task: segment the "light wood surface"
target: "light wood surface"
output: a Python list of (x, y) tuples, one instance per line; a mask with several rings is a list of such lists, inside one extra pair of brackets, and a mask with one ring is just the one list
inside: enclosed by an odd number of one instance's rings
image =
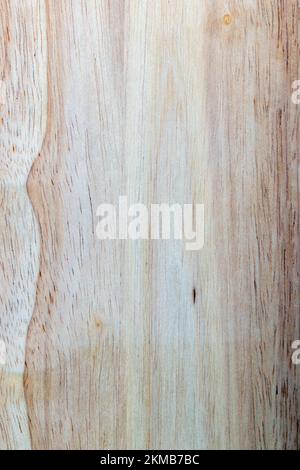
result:
[[(299, 449), (299, 402), (300, 366), (293, 365), (291, 343), (300, 338), (299, 315), (299, 107), (291, 102), (292, 83), (299, 78), (300, 4), (295, 0), (0, 0), (0, 339), (6, 343), (7, 361), (0, 368), (0, 449)], [(102, 203), (118, 203), (119, 195), (127, 195), (131, 203), (203, 203), (205, 207), (205, 246), (201, 251), (188, 252), (181, 241), (99, 241), (95, 234), (97, 206)]]

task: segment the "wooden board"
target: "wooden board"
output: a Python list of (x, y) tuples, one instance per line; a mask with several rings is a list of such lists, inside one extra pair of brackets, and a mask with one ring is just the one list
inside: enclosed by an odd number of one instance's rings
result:
[[(299, 449), (299, 366), (293, 365), (291, 343), (299, 337), (299, 107), (291, 101), (292, 83), (299, 78), (300, 8), (298, 0), (0, 0), (0, 340), (6, 344), (6, 363), (0, 367), (0, 449)], [(132, 203), (205, 204), (205, 244), (203, 250), (188, 252), (180, 241), (98, 240), (96, 236), (97, 208), (100, 203), (117, 203), (122, 194)]]

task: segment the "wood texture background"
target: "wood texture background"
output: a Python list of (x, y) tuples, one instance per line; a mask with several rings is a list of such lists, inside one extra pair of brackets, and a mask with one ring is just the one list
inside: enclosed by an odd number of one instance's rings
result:
[[(299, 368), (291, 363), (291, 343), (299, 337), (299, 108), (291, 102), (292, 81), (299, 79), (300, 3), (295, 0), (0, 0), (0, 337), (7, 345), (7, 363), (0, 367), (0, 449), (136, 449), (142, 448), (299, 449)], [(199, 252), (187, 252), (179, 241), (98, 241), (95, 234), (96, 208), (102, 202), (117, 203), (120, 195), (127, 195), (131, 203), (205, 203), (205, 248)]]

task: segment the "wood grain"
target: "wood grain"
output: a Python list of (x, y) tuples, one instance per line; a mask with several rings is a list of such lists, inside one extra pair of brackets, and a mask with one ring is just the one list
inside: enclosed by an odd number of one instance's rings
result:
[(44, 34), (41, 28), (45, 22), (42, 1), (1, 1), (0, 40), (0, 55), (1, 59), (0, 72), (1, 99), (0, 120), (0, 259), (0, 335), (6, 346), (7, 363), (0, 368), (0, 448), (30, 448), (29, 424), (23, 384), (23, 376), (25, 365), (25, 351), (27, 331), (34, 308), (40, 249), (39, 230), (26, 189), (26, 183), (31, 166), (42, 145), (45, 125), (47, 92), (46, 81), (46, 46)]
[[(1, 25), (0, 194), (0, 338), (7, 344), (7, 363), (0, 367), (0, 449), (299, 449), (299, 368), (291, 363), (293, 341), (300, 338), (299, 307), (299, 107), (291, 102), (292, 82), (299, 79), (300, 7), (298, 0), (52, 0), (0, 0)], [(102, 203), (118, 203), (119, 195), (127, 195), (131, 203), (203, 203), (205, 207), (205, 246), (200, 252), (188, 252), (180, 241), (98, 241), (95, 231), (97, 206)]]

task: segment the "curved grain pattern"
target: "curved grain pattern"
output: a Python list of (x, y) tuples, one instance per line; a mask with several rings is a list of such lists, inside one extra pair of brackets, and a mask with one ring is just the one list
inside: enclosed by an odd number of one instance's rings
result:
[(39, 231), (27, 193), (26, 182), (31, 166), (37, 155), (42, 144), (45, 124), (46, 94), (45, 38), (42, 31), (44, 24), (43, 2), (35, 1), (0, 1), (0, 19), (0, 82), (1, 92), (0, 115), (0, 338), (6, 346), (6, 363), (0, 366), (0, 449), (30, 449), (29, 425), (23, 386), (23, 376), (25, 364), (25, 345), (28, 328), (35, 304), (37, 275), (39, 263)]
[(122, 248), (118, 243), (107, 246), (100, 245), (95, 236), (94, 217), (98, 202), (109, 200), (116, 201), (122, 188), (123, 156), (123, 45), (124, 1), (64, 1), (59, 3), (49, 0), (47, 4), (48, 64), (49, 95), (47, 131), (42, 151), (32, 170), (29, 187), (29, 192), (40, 221), (42, 242), (40, 275), (37, 290), (37, 302), (29, 336), (27, 354), (28, 375), (27, 380), (27, 397), (30, 410), (32, 441), (35, 448), (70, 448), (113, 447), (125, 445), (125, 405), (124, 370), (125, 358), (122, 325)]

